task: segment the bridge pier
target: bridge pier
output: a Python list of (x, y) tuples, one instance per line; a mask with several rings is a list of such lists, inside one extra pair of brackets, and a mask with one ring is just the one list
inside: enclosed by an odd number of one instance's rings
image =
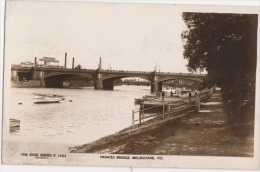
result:
[(41, 77), (40, 80), (40, 87), (45, 87), (45, 81), (43, 77)]
[(151, 84), (151, 93), (155, 93), (163, 91), (162, 90), (162, 82), (154, 82), (152, 83)]
[(11, 81), (18, 81), (19, 79), (18, 75), (17, 70), (12, 70), (11, 73)]
[(94, 89), (98, 90), (102, 90), (103, 88), (103, 81), (101, 80), (98, 80), (94, 81)]
[(39, 84), (40, 87), (45, 87), (44, 72), (40, 70), (34, 70), (32, 76), (32, 80), (40, 81)]
[(158, 82), (155, 82), (151, 83), (151, 93), (157, 93), (158, 91)]
[(162, 85), (159, 85), (158, 80), (158, 74), (157, 76), (156, 72), (153, 72), (152, 80), (151, 85), (151, 93), (156, 93), (160, 90), (158, 90), (159, 86), (160, 86)]
[(113, 80), (102, 80), (104, 81), (100, 80), (96, 80), (94, 83), (94, 88), (97, 90), (113, 90), (114, 86), (114, 84)]
[(163, 82), (158, 82), (158, 92), (161, 92), (162, 90), (162, 86)]
[(102, 90), (103, 88), (102, 74), (98, 72), (100, 71), (98, 70), (96, 70), (96, 77), (94, 78), (96, 78), (94, 82), (94, 89), (98, 90)]

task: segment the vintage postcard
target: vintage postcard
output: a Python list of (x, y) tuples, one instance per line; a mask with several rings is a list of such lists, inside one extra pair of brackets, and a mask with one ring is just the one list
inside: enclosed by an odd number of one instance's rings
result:
[(2, 164), (103, 166), (134, 167), (211, 168), (234, 169), (259, 169), (259, 28), (259, 8), (255, 7), (176, 5), (171, 4), (109, 3), (34, 1), (6, 1), (5, 7), (4, 40), (4, 65), (2, 129)]

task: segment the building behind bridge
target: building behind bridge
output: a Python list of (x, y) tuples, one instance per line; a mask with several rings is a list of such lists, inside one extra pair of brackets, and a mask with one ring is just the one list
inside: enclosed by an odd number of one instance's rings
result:
[(23, 67), (34, 67), (34, 63), (28, 61), (26, 62), (21, 62), (20, 66)]
[[(65, 66), (59, 66), (59, 60), (57, 60), (53, 57), (44, 57), (42, 58), (41, 58), (37, 61), (36, 59), (36, 66), (38, 67), (53, 68), (62, 68)], [(15, 65), (17, 64), (12, 64), (12, 67), (18, 67), (31, 68), (35, 66), (35, 62), (33, 63), (29, 61), (25, 61), (27, 62), (21, 62), (21, 64)]]
[(38, 63), (37, 66), (50, 67), (59, 67), (59, 61), (52, 57), (42, 57), (44, 58), (40, 58)]

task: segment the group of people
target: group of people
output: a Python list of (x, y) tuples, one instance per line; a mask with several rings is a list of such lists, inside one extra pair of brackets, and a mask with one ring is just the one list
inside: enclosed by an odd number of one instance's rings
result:
[(163, 90), (160, 95), (160, 92), (158, 92), (157, 91), (156, 96), (162, 96), (162, 100), (164, 100), (165, 94), (165, 92)]
[[(189, 102), (191, 102), (191, 99), (192, 95), (190, 91), (188, 92)], [(164, 100), (165, 94), (164, 90), (163, 92), (162, 90), (161, 97), (162, 95), (162, 100)], [(170, 95), (172, 97), (173, 97), (173, 93), (171, 90)], [(160, 94), (161, 93), (157, 92), (157, 96), (160, 96)]]
[[(159, 96), (165, 97), (165, 92), (163, 90), (160, 95), (160, 92), (157, 92), (156, 95)], [(171, 90), (170, 95), (172, 98), (173, 96), (173, 92)]]

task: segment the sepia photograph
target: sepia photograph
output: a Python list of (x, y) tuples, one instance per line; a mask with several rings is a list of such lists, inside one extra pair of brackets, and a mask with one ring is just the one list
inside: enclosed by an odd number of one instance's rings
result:
[(130, 3), (114, 3), (34, 1), (5, 1), (4, 32), (3, 80), (2, 144), (2, 163), (17, 165), (59, 165), (131, 167), (213, 168), (230, 169), (259, 169), (259, 40), (259, 8), (253, 7), (180, 5), (168, 4)]

